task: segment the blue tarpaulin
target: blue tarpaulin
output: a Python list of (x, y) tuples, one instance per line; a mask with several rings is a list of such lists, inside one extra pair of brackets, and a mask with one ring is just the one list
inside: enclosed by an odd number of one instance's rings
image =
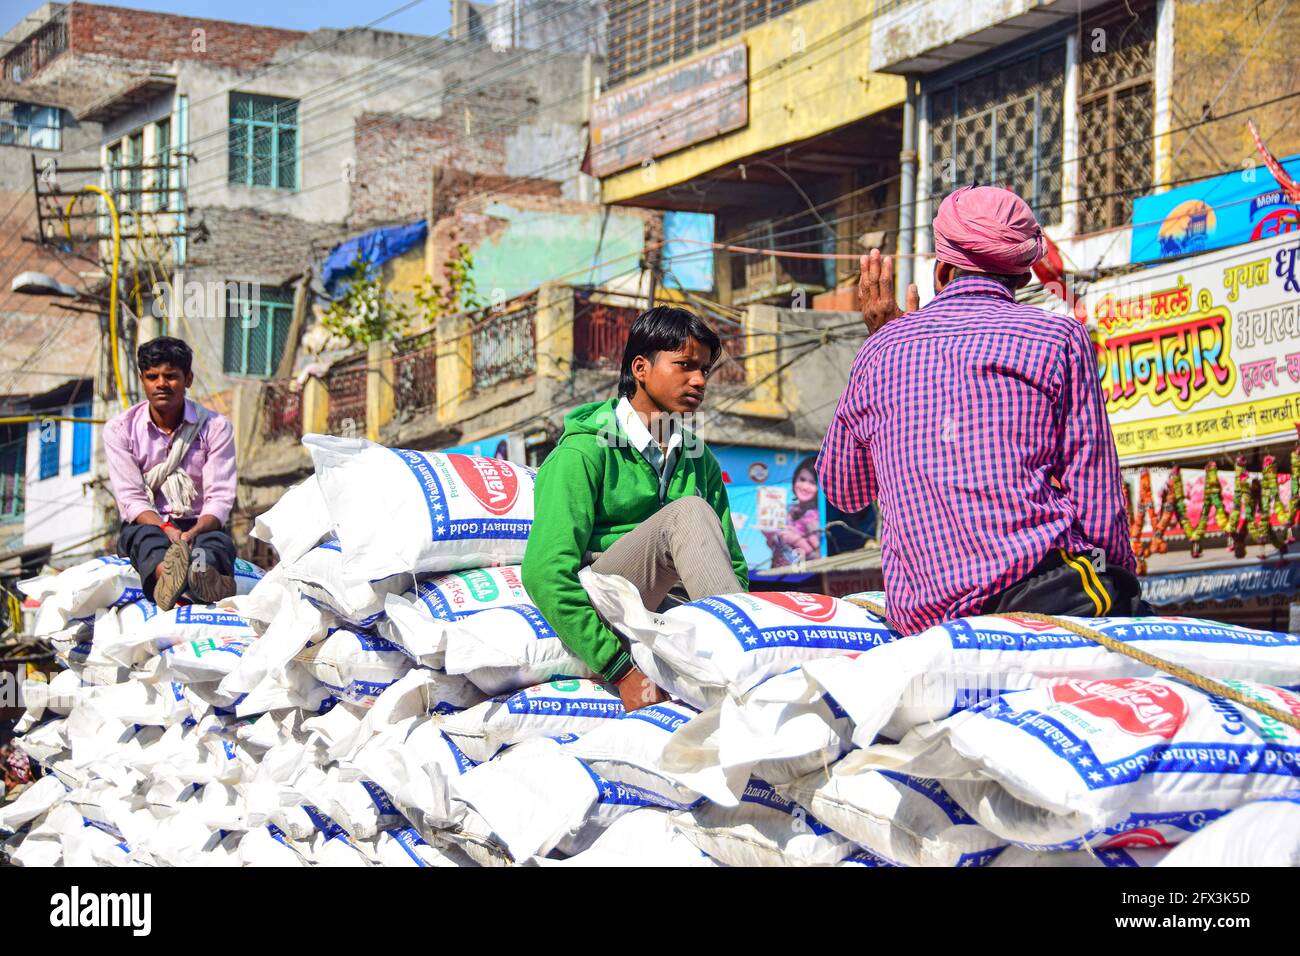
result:
[(335, 296), (344, 289), (352, 274), (352, 266), (360, 251), (368, 263), (367, 278), (373, 278), (384, 263), (401, 255), (417, 244), (423, 242), (427, 234), (427, 221), (421, 220), (404, 226), (382, 227), (344, 241), (332, 249), (322, 268), (322, 283), (331, 296)]
[(1300, 589), (1300, 561), (1293, 560), (1285, 561), (1243, 561), (1239, 567), (1226, 566), (1182, 573), (1154, 575), (1141, 579), (1143, 598), (1155, 606), (1207, 601), (1221, 601), (1235, 599), (1244, 599), (1294, 593)]

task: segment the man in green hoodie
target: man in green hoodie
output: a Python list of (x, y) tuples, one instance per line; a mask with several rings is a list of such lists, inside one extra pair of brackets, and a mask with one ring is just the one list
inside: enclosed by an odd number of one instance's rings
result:
[(748, 570), (735, 533), (720, 465), (705, 445), (681, 424), (702, 405), (708, 374), (720, 352), (720, 339), (698, 317), (683, 309), (659, 306), (640, 315), (633, 324), (622, 359), (618, 398), (579, 406), (566, 417), (564, 435), (538, 471), (535, 488), (535, 517), (522, 568), (524, 587), (567, 646), (602, 679), (616, 684), (626, 709), (633, 710), (665, 699), (661, 691), (633, 665), (626, 643), (601, 621), (578, 580), (579, 569), (589, 564), (598, 573), (620, 575), (635, 584), (647, 609), (656, 610), (679, 581), (692, 600), (748, 590)]

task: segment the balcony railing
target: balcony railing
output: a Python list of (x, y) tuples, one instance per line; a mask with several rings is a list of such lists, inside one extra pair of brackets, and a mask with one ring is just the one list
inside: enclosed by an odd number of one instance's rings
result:
[[(593, 301), (589, 291), (576, 289), (574, 306), (574, 367), (590, 369), (619, 369), (633, 322), (641, 310), (636, 307), (615, 306)], [(746, 336), (741, 326), (712, 317), (709, 323), (719, 334), (723, 351), (710, 376), (712, 383), (742, 384), (747, 380), (743, 359), (734, 359), (746, 351)]]
[(330, 434), (348, 437), (363, 437), (366, 429), (367, 397), (367, 356), (363, 354), (335, 365), (325, 375), (324, 382), (328, 397), (327, 427)]
[(722, 354), (717, 361), (710, 375), (710, 381), (714, 383), (733, 384), (744, 384), (747, 380), (745, 363), (746, 335), (742, 327), (718, 321), (714, 323), (722, 344)]
[(583, 290), (575, 290), (574, 315), (574, 365), (578, 368), (601, 369), (618, 369), (632, 325), (640, 310), (636, 308), (614, 306), (592, 301), (590, 293)]
[(303, 414), (302, 389), (295, 380), (278, 380), (265, 383), (262, 392), (262, 433), (267, 442), (287, 438), (296, 440), (303, 435)]
[(394, 406), (399, 417), (407, 418), (419, 412), (432, 408), (436, 403), (436, 344), (434, 332), (430, 331), (405, 338), (396, 343), (394, 350)]
[(536, 312), (536, 296), (535, 295), (508, 305), (505, 312), (489, 312), (471, 327), (472, 377), (473, 388), (476, 392), (487, 389), (499, 383), (527, 376), (536, 370), (535, 316)]

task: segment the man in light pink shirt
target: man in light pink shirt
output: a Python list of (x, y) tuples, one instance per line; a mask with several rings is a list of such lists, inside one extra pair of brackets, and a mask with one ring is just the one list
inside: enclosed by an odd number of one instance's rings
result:
[(136, 362), (145, 399), (106, 423), (103, 436), (110, 481), (123, 523), (118, 540), (118, 553), (129, 558), (141, 578), (145, 592), (161, 610), (169, 610), (185, 592), (198, 602), (212, 603), (234, 594), (234, 543), (225, 528), (235, 501), (236, 480), (235, 451), (231, 423), (222, 415), (186, 399), (186, 389), (193, 384), (192, 351), (182, 340), (161, 336), (139, 346)]

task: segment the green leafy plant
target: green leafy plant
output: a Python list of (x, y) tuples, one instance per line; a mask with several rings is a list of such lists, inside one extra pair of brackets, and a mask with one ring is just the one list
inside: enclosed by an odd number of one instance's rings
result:
[(487, 304), (479, 295), (472, 275), (473, 259), (469, 247), (462, 242), (444, 268), (445, 283), (436, 283), (429, 275), (424, 277), (413, 293), (415, 308), (410, 308), (386, 289), (380, 276), (369, 277), (366, 258), (359, 252), (351, 265), (351, 280), (347, 290), (324, 311), (320, 324), (329, 334), (346, 340), (349, 345), (399, 339), (408, 333), (417, 319), (431, 326), (442, 316), (483, 309)]
[(414, 294), (416, 302), (425, 319), (431, 324), (441, 317), (467, 311), (478, 311), (488, 304), (479, 295), (472, 273), (473, 257), (469, 248), (464, 242), (456, 246), (456, 254), (448, 260), (444, 268), (445, 284), (434, 282), (431, 276), (425, 276)]
[(322, 316), (321, 323), (330, 333), (347, 339), (350, 344), (367, 344), (388, 339), (398, 339), (407, 332), (415, 317), (410, 309), (395, 299), (384, 286), (380, 276), (369, 277), (367, 260), (359, 251), (351, 266), (352, 275), (350, 284), (342, 296), (330, 304)]

